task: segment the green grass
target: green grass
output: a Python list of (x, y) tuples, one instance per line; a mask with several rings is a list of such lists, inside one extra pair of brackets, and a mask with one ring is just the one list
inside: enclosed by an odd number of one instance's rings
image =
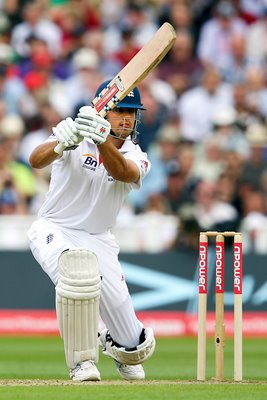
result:
[(247, 386), (242, 386), (238, 385), (234, 386), (216, 385), (211, 386), (203, 385), (184, 385), (186, 384), (164, 386), (159, 384), (152, 386), (145, 385), (117, 386), (101, 386), (96, 384), (93, 388), (91, 385), (74, 387), (72, 386), (65, 387), (51, 386), (47, 387), (43, 386), (35, 387), (13, 387), (6, 389), (0, 389), (0, 398), (4, 400), (19, 399), (35, 400), (40, 399), (63, 400), (89, 400), (87, 399), (102, 400), (110, 399), (119, 400), (145, 400), (149, 399), (162, 400), (170, 400), (174, 399), (183, 400), (193, 399), (202, 400), (235, 400), (239, 399), (246, 400), (266, 400), (266, 386), (253, 385)]
[[(70, 384), (64, 358), (62, 340), (57, 337), (0, 337), (0, 400), (10, 400), (52, 399), (77, 400), (89, 399), (100, 400), (111, 399), (130, 400), (184, 399), (189, 400), (193, 399), (264, 400), (267, 396), (267, 339), (244, 339), (243, 356), (244, 382), (235, 384), (232, 380), (233, 372), (233, 342), (230, 338), (226, 340), (225, 351), (225, 376), (227, 383), (216, 383), (211, 379), (214, 375), (214, 348), (212, 339), (208, 340), (207, 351), (207, 383), (196, 383), (196, 356), (197, 342), (195, 338), (158, 339), (156, 351), (154, 355), (145, 365), (147, 379), (145, 383), (124, 383), (120, 381), (111, 360), (101, 355), (98, 366), (102, 377), (102, 383), (86, 383)], [(22, 385), (23, 381), (29, 386)]]

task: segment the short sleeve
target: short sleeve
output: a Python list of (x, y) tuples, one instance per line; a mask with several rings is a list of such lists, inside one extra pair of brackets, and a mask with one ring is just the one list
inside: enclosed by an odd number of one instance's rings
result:
[(141, 151), (135, 150), (136, 151), (131, 151), (124, 154), (124, 157), (131, 160), (136, 163), (140, 173), (140, 177), (139, 182), (132, 184), (133, 189), (134, 188), (140, 188), (142, 184), (142, 181), (149, 172), (151, 167), (151, 164), (147, 157), (147, 154)]

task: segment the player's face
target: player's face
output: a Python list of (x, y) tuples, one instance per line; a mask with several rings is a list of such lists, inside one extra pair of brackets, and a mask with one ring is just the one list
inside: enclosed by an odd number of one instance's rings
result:
[(117, 108), (109, 112), (107, 116), (107, 120), (111, 123), (111, 127), (112, 133), (117, 136), (115, 137), (123, 138), (123, 139), (129, 136), (132, 132), (134, 128), (135, 124), (136, 115), (136, 111), (135, 109), (127, 108)]

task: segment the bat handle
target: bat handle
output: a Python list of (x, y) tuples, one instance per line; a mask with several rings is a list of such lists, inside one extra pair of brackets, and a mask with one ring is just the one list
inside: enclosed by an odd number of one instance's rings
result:
[(54, 152), (60, 155), (62, 155), (63, 151), (64, 151), (65, 147), (62, 143), (59, 143), (55, 146), (54, 151)]

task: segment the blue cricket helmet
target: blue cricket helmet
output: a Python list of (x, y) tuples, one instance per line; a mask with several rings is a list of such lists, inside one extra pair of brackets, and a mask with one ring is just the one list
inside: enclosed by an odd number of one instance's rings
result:
[[(130, 108), (135, 109), (146, 110), (141, 102), (141, 96), (139, 91), (137, 87), (135, 87), (129, 94), (116, 105), (116, 108)], [(111, 81), (112, 80), (108, 80), (104, 82), (98, 87), (98, 88), (95, 94), (95, 97), (99, 95), (99, 94)]]

